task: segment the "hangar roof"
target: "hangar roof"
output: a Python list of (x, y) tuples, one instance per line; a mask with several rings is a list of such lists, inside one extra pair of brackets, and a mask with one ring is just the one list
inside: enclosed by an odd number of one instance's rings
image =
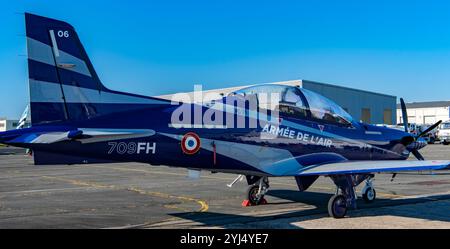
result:
[[(219, 92), (226, 95), (231, 92), (252, 86), (266, 84), (273, 84), (286, 85), (303, 87), (303, 83), (310, 84), (318, 86), (325, 86), (342, 89), (349, 91), (358, 92), (362, 92), (367, 93), (372, 95), (376, 95), (393, 98), (397, 98), (396, 96), (390, 95), (374, 92), (358, 89), (347, 87), (336, 85), (313, 81), (307, 80), (303, 80), (300, 79), (296, 80), (292, 80), (276, 82), (264, 83), (255, 84), (251, 85), (244, 85), (224, 88), (218, 89), (203, 90), (204, 93), (215, 92)], [(171, 99), (173, 94), (168, 94), (164, 95), (155, 96), (157, 97), (167, 99)], [(188, 94), (193, 94), (193, 92), (184, 92)]]
[(338, 85), (326, 83), (319, 82), (315, 81), (307, 80), (302, 80), (302, 83), (310, 83), (316, 85), (328, 86), (330, 87), (348, 90), (349, 91), (353, 91), (371, 94), (372, 95), (376, 95), (393, 98), (397, 98), (396, 96), (382, 93), (370, 91), (359, 89), (349, 87)]
[[(406, 103), (406, 107), (409, 108), (424, 108), (443, 107), (449, 107), (450, 105), (450, 101), (431, 101), (427, 102), (418, 102)], [(397, 109), (401, 109), (401, 108), (400, 104), (397, 104)]]

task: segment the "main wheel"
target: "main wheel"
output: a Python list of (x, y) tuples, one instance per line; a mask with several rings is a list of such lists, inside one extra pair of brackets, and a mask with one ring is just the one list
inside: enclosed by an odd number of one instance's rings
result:
[(347, 203), (346, 199), (344, 195), (335, 195), (331, 197), (328, 203), (328, 212), (331, 217), (338, 218), (344, 218), (347, 212)]
[(372, 187), (367, 187), (364, 191), (362, 195), (363, 200), (367, 203), (372, 203), (376, 198), (376, 192), (374, 188)]
[(246, 194), (246, 199), (248, 199), (251, 205), (259, 205), (261, 202), (263, 196), (258, 196), (259, 185), (252, 185), (248, 187)]

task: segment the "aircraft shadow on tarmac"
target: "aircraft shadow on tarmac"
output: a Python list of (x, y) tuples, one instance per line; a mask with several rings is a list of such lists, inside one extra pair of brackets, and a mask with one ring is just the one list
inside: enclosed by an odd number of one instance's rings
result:
[[(277, 228), (298, 229), (300, 228), (289, 223), (293, 220), (278, 220), (285, 218), (291, 218), (298, 217), (300, 221), (328, 217), (326, 205), (332, 194), (309, 192), (301, 192), (290, 190), (271, 190), (266, 194), (287, 201), (265, 204), (268, 205), (281, 205), (294, 202), (315, 206), (315, 208), (302, 210), (295, 210), (291, 212), (286, 212), (278, 214), (271, 214), (257, 217), (238, 214), (230, 214), (214, 212), (196, 212), (174, 213), (173, 216), (198, 223), (202, 226), (217, 226), (225, 228), (230, 227), (239, 228), (242, 223), (244, 228), (253, 228), (251, 223), (256, 222), (267, 222), (261, 227), (266, 228)], [(358, 198), (358, 209), (363, 211), (363, 215), (359, 215), (352, 210), (348, 214), (348, 218), (357, 217), (365, 217), (372, 216), (389, 215), (440, 221), (450, 222), (450, 216), (445, 217), (433, 214), (433, 210), (416, 210), (413, 212), (402, 211), (393, 213), (391, 209), (381, 209), (381, 207), (388, 207), (429, 202), (430, 198), (402, 199), (394, 199), (378, 198), (373, 204), (367, 204)], [(433, 200), (446, 200), (450, 199), (450, 195), (442, 195), (438, 196), (433, 196)], [(243, 212), (247, 213), (251, 212), (251, 207), (243, 208)], [(369, 212), (372, 208), (375, 212)], [(277, 220), (277, 222), (269, 222)]]

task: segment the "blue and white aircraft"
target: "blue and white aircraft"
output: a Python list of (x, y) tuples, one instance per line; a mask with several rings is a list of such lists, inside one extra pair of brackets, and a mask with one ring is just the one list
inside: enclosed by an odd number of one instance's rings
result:
[[(375, 173), (442, 169), (450, 166), (450, 161), (425, 161), (418, 151), (427, 144), (421, 137), (437, 126), (439, 122), (417, 136), (410, 134), (406, 125), (404, 131), (369, 125), (355, 121), (349, 114), (332, 101), (314, 92), (297, 87), (267, 84), (242, 89), (211, 103), (179, 102), (110, 90), (103, 85), (96, 73), (73, 27), (65, 22), (25, 13), (29, 76), (31, 127), (0, 133), (0, 143), (32, 149), (35, 165), (135, 162), (245, 175), (249, 186), (245, 197), (255, 206), (263, 202), (269, 187), (268, 177), (294, 177), (300, 191), (305, 191), (321, 176), (329, 177), (336, 186), (336, 194), (329, 200), (328, 209), (330, 215), (337, 218), (344, 217), (348, 208), (356, 208), (356, 198), (355, 187), (365, 181), (362, 196), (368, 202), (374, 201), (376, 194), (372, 181)], [(406, 161), (411, 152), (417, 157), (417, 161)], [(402, 99), (404, 118), (406, 110)], [(277, 94), (278, 98), (266, 97)]]

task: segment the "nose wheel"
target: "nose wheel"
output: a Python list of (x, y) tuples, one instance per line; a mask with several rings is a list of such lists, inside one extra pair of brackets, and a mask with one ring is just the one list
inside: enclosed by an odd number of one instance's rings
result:
[(372, 203), (376, 198), (376, 192), (374, 188), (372, 187), (367, 187), (363, 192), (362, 196), (363, 200), (367, 203)]
[(375, 188), (374, 188), (372, 183), (372, 179), (368, 179), (365, 186), (362, 190), (362, 196), (363, 200), (367, 203), (372, 203), (376, 198), (376, 193)]

